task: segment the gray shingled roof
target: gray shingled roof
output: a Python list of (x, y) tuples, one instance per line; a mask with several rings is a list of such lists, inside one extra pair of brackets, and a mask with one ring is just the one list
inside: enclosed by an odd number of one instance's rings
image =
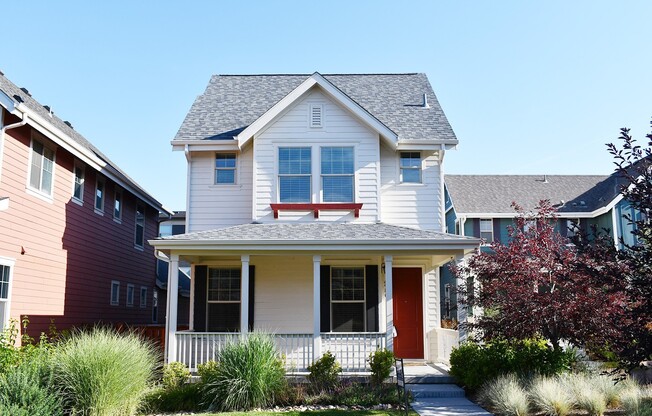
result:
[[(408, 74), (337, 74), (322, 76), (403, 139), (411, 140), (426, 139), (457, 140), (447, 119), (425, 74), (420, 73)], [(204, 93), (196, 99), (176, 135), (175, 140), (220, 140), (231, 139), (260, 117), (275, 104), (312, 75), (213, 75)], [(423, 94), (427, 94), (428, 101), (430, 108), (422, 108)]]
[(224, 228), (171, 236), (158, 239), (161, 240), (244, 242), (255, 241), (312, 241), (316, 242), (343, 241), (421, 241), (426, 242), (435, 240), (456, 243), (475, 243), (476, 239), (438, 232), (422, 230), (379, 223), (375, 224), (340, 223), (279, 223), (269, 224), (251, 223)]
[(104, 154), (84, 137), (73, 128), (69, 126), (61, 119), (49, 111), (29, 94), (26, 93), (13, 83), (0, 72), (0, 89), (16, 101), (21, 103), (44, 119), (49, 121), (51, 125), (55, 127), (71, 138), (77, 143), (92, 152), (106, 163), (106, 170), (127, 184), (140, 192), (147, 202), (154, 205), (158, 209), (162, 209), (161, 203), (159, 202), (132, 179)]
[(515, 202), (528, 210), (534, 208), (540, 200), (550, 200), (558, 209), (559, 213), (570, 212), (577, 213), (594, 211), (609, 204), (618, 194), (618, 179), (616, 175), (546, 175), (544, 180), (544, 175), (445, 175), (445, 183), (456, 212), (460, 214), (487, 213), (515, 213), (510, 203)]

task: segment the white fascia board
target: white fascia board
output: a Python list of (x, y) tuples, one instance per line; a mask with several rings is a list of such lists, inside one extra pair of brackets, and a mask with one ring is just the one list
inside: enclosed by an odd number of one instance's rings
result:
[(446, 150), (448, 150), (450, 146), (456, 146), (459, 142), (456, 140), (400, 140), (397, 145), (397, 150), (432, 150), (437, 151), (442, 150), (442, 145), (444, 145)]
[[(606, 206), (590, 212), (557, 212), (555, 215), (559, 218), (594, 218), (608, 212), (623, 198), (621, 194)], [(516, 213), (458, 213), (458, 217), (473, 218), (514, 218), (518, 216)]]
[(4, 91), (0, 90), (0, 105), (5, 108), (8, 112), (14, 114), (15, 112), (16, 107), (16, 103), (13, 99), (13, 98), (7, 95)]
[(160, 203), (148, 195), (137, 189), (104, 169), (108, 164), (96, 155), (90, 150), (82, 146), (59, 129), (53, 126), (53, 124), (19, 102), (17, 109), (29, 116), (29, 125), (35, 129), (71, 154), (119, 185), (124, 189), (137, 196), (152, 207), (158, 210), (161, 209)]
[(173, 140), (171, 143), (174, 151), (185, 151), (187, 146), (189, 151), (218, 151), (229, 150), (238, 151), (240, 148), (236, 140)]
[(302, 96), (314, 86), (317, 85), (328, 95), (342, 105), (371, 128), (376, 131), (395, 149), (398, 138), (397, 134), (382, 123), (349, 97), (324, 78), (318, 73), (314, 73), (277, 103), (239, 134), (235, 136), (241, 149), (253, 136), (259, 132), (293, 103)]

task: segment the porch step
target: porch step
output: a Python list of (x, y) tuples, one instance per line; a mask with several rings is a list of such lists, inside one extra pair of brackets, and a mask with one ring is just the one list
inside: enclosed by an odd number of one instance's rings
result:
[(405, 384), (455, 384), (455, 380), (452, 376), (446, 375), (432, 375), (412, 376), (406, 375), (405, 380)]
[(458, 386), (453, 384), (412, 384), (410, 385), (406, 385), (406, 388), (411, 391), (415, 399), (430, 398), (464, 398), (465, 394), (464, 390)]

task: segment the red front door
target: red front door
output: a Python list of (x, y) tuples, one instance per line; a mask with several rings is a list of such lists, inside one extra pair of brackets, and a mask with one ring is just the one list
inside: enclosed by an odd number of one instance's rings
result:
[(394, 325), (396, 332), (396, 336), (394, 339), (394, 352), (397, 357), (402, 358), (420, 359), (424, 358), (423, 345), (423, 318), (422, 295), (422, 270), (419, 268), (393, 268), (393, 310)]

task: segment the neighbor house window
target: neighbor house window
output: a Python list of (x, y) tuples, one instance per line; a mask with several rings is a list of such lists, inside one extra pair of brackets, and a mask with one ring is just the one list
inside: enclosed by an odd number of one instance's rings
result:
[(122, 213), (122, 191), (116, 187), (114, 197), (114, 203), (113, 218), (118, 221), (122, 220), (121, 219)]
[(576, 219), (567, 219), (566, 221), (567, 233), (567, 237), (574, 237), (579, 231), (579, 226), (580, 222), (579, 218), (574, 218)]
[(236, 153), (216, 153), (215, 170), (215, 184), (235, 184), (236, 180)]
[(54, 151), (44, 146), (40, 141), (33, 139), (32, 142), (31, 163), (29, 181), (30, 188), (47, 195), (51, 197), (53, 189), (54, 159)]
[(103, 178), (98, 175), (96, 182), (95, 199), (95, 210), (99, 212), (104, 212), (105, 190), (105, 182), (104, 178)]
[(321, 150), (321, 166), (323, 202), (353, 202), (354, 198), (354, 149), (351, 147), (323, 147)]
[(157, 324), (158, 320), (158, 291), (156, 288), (153, 290), (152, 311), (152, 322)]
[(279, 201), (287, 203), (306, 203), (311, 201), (311, 148), (307, 147), (301, 148), (279, 148)]
[(140, 308), (145, 308), (147, 303), (147, 288), (145, 287), (141, 287), (140, 290)]
[(135, 288), (133, 284), (128, 284), (127, 287), (127, 291), (126, 306), (133, 306), (134, 304), (134, 296)]
[(0, 332), (5, 330), (7, 323), (9, 319), (9, 301), (10, 303), (9, 295), (10, 297), (9, 290), (12, 267), (7, 264), (0, 264)]
[(422, 183), (421, 172), (421, 156), (420, 152), (400, 152), (400, 181), (403, 183)]
[(334, 268), (331, 269), (331, 318), (333, 332), (364, 332), (366, 327), (365, 318), (365, 283), (364, 268), (360, 267)]
[(241, 275), (241, 269), (237, 268), (209, 268), (208, 272), (207, 295), (207, 331), (224, 332), (238, 332), (240, 328)]
[(135, 246), (140, 248), (144, 247), (145, 210), (145, 206), (139, 203), (137, 205), (135, 219)]
[(480, 236), (484, 241), (488, 243), (493, 241), (493, 220), (491, 219), (480, 219)]
[(120, 284), (120, 282), (116, 281), (112, 281), (111, 284), (111, 297), (110, 304), (116, 306), (114, 305), (119, 305)]
[(83, 166), (75, 162), (74, 169), (73, 197), (76, 201), (81, 202), (83, 201), (85, 172)]

